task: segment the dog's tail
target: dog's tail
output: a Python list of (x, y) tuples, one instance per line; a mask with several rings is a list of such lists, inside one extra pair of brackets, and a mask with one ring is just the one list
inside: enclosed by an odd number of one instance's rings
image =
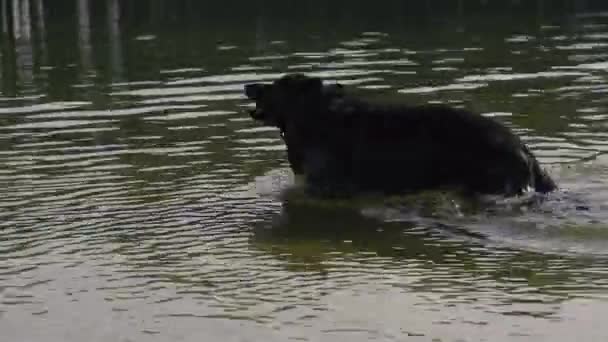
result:
[(542, 193), (546, 193), (551, 192), (557, 189), (557, 186), (555, 182), (543, 168), (541, 168), (540, 164), (534, 155), (525, 144), (521, 144), (525, 153), (528, 157), (533, 184), (535, 191)]
[(535, 162), (533, 167), (534, 173), (534, 187), (536, 191), (542, 193), (546, 193), (551, 192), (557, 189), (557, 186), (555, 182), (548, 174), (545, 170), (541, 168), (538, 162)]

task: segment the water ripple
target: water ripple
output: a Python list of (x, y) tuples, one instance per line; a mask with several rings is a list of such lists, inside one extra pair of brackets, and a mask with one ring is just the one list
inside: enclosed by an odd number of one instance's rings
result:
[[(11, 330), (36, 330), (41, 318), (59, 326), (81, 320), (96, 327), (109, 324), (118, 331), (132, 331), (128, 317), (141, 316), (141, 332), (168, 340), (166, 329), (192, 321), (196, 331), (211, 320), (208, 332), (215, 332), (232, 319), (259, 335), (258, 324), (314, 339), (329, 336), (402, 341), (402, 336), (463, 336), (462, 326), (475, 337), (508, 341), (507, 335), (567, 326), (588, 338), (584, 325), (599, 324), (588, 317), (605, 317), (608, 226), (606, 115), (605, 31), (593, 18), (584, 32), (575, 36), (560, 26), (542, 27), (542, 31), (492, 37), (492, 44), (463, 30), (463, 40), (442, 39), (431, 41), (399, 32), (375, 32), (323, 37), (323, 43), (298, 43), (289, 36), (264, 38), (256, 26), (256, 39), (218, 42), (205, 51), (190, 47), (196, 58), (188, 63), (165, 64), (163, 51), (173, 51), (163, 34), (131, 33), (123, 44), (135, 44), (127, 71), (111, 63), (107, 80), (90, 70), (67, 84), (74, 93), (61, 102), (32, 85), (24, 95), (0, 98), (0, 183), (4, 189), (0, 203), (0, 319)], [(446, 194), (381, 200), (318, 201), (308, 198), (287, 166), (285, 147), (275, 128), (259, 126), (242, 112), (243, 86), (249, 82), (270, 82), (290, 70), (297, 70), (389, 98), (465, 106), (501, 121), (519, 133), (563, 188), (536, 205), (515, 200), (497, 200), (481, 208)], [(51, 65), (39, 79), (46, 79), (58, 65)], [(146, 44), (159, 44), (152, 54)]]

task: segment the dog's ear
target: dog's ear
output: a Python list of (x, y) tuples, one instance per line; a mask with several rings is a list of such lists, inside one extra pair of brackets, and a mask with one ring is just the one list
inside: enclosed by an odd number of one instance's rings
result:
[(303, 76), (297, 79), (296, 79), (294, 83), (299, 91), (306, 93), (320, 93), (323, 87), (323, 81), (318, 77), (313, 77)]
[(308, 93), (313, 92), (321, 92), (323, 85), (323, 81), (318, 77), (312, 77), (304, 75), (305, 74), (296, 73), (294, 74), (288, 74), (275, 81), (274, 85), (282, 89), (290, 89), (295, 91)]

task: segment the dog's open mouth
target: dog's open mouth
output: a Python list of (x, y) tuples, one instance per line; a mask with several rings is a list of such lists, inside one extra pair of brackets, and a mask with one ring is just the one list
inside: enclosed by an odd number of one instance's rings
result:
[(264, 112), (262, 109), (258, 108), (253, 108), (255, 109), (251, 109), (248, 111), (250, 116), (254, 119), (257, 120), (262, 120), (264, 117)]

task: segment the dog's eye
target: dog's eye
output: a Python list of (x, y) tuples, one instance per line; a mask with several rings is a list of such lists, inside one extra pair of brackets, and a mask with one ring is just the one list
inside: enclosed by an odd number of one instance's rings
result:
[(309, 78), (303, 81), (301, 85), (301, 88), (305, 90), (319, 90), (323, 87), (322, 80), (319, 78), (314, 77), (316, 78)]

